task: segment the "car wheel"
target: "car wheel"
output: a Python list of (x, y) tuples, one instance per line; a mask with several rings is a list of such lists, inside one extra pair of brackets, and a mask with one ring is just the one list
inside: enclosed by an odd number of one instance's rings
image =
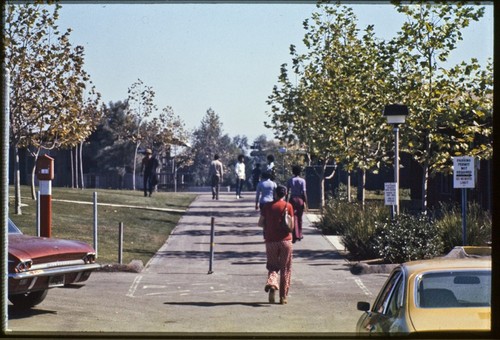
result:
[(14, 306), (15, 308), (24, 309), (28, 309), (42, 302), (45, 298), (47, 294), (48, 290), (41, 290), (43, 291), (38, 291), (22, 294), (11, 295), (8, 297), (10, 301)]

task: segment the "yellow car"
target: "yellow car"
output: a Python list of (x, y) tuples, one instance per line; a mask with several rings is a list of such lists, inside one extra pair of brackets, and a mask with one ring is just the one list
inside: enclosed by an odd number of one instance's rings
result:
[(489, 332), (491, 328), (491, 247), (456, 247), (449, 255), (435, 259), (409, 262), (402, 264), (393, 270), (384, 285), (371, 308), (369, 302), (358, 302), (358, 309), (365, 312), (359, 319), (356, 328), (357, 334), (364, 335), (374, 333), (383, 334), (396, 333), (403, 334), (423, 332)]

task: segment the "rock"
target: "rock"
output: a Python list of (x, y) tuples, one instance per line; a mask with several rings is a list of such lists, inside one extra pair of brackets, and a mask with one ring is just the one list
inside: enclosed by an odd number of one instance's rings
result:
[(398, 264), (369, 264), (361, 262), (358, 262), (351, 266), (350, 270), (353, 275), (372, 274), (380, 273), (383, 274), (389, 274), (394, 268), (398, 266)]

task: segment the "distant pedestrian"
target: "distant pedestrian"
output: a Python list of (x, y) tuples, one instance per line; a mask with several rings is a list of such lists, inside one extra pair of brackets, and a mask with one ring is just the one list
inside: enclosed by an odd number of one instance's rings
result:
[(220, 185), (223, 179), (224, 169), (223, 171), (223, 166), (219, 159), (219, 155), (215, 154), (213, 159), (209, 167), (209, 172), (208, 176), (211, 183), (212, 195), (212, 199), (214, 199), (218, 200), (219, 198)]
[(276, 190), (276, 201), (264, 205), (262, 212), (264, 219), (264, 234), (266, 249), (267, 262), (266, 267), (268, 271), (267, 281), (265, 287), (265, 291), (269, 293), (269, 303), (275, 303), (275, 292), (279, 290), (280, 304), (286, 304), (291, 280), (292, 258), (292, 252), (293, 250), (291, 233), (283, 229), (281, 225), (285, 209), (287, 210), (289, 215), (293, 217), (293, 207), (283, 199), (287, 193), (286, 187), (279, 185)]
[(242, 198), (241, 194), (242, 188), (246, 178), (246, 173), (244, 159), (245, 161), (244, 155), (238, 155), (238, 160), (235, 166), (236, 180), (236, 199), (238, 199)]
[(157, 169), (159, 165), (159, 161), (157, 159), (153, 154), (152, 150), (148, 148), (145, 152), (145, 156), (142, 160), (141, 167), (141, 173), (143, 177), (144, 196), (147, 197), (147, 196), (151, 197), (154, 189), (158, 182), (157, 173)]
[(253, 190), (256, 191), (257, 187), (258, 184), (261, 178), (262, 173), (261, 168), (261, 164), (259, 163), (257, 163), (252, 171), (252, 180)]
[(276, 177), (275, 170), (275, 165), (274, 163), (275, 159), (273, 155), (271, 154), (270, 153), (267, 157), (267, 162), (266, 173), (267, 171), (270, 175), (270, 179), (273, 181), (275, 181)]
[(298, 240), (303, 240), (302, 225), (302, 219), (304, 211), (307, 211), (307, 203), (306, 182), (304, 178), (300, 177), (301, 171), (301, 167), (295, 164), (292, 168), (292, 172), (294, 176), (288, 180), (287, 185), (288, 192), (290, 196), (290, 202), (294, 208), (294, 212), (295, 216), (294, 220), (295, 225), (293, 233), (293, 244)]
[(273, 202), (275, 198), (275, 191), (278, 185), (273, 181), (271, 180), (269, 171), (262, 174), (262, 180), (258, 184), (256, 189), (255, 204), (255, 209), (257, 210), (262, 209), (263, 205), (270, 202)]

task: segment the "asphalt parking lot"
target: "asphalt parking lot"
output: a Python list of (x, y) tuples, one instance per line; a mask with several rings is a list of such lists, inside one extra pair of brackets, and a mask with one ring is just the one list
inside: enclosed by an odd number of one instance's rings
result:
[[(168, 240), (141, 272), (95, 272), (85, 284), (51, 290), (44, 302), (27, 312), (16, 312), (9, 306), (8, 334), (19, 336), (42, 335), (153, 335), (196, 335), (233, 334), (237, 336), (278, 335), (322, 336), (343, 334), (352, 335), (361, 312), (356, 310), (356, 303), (361, 300), (372, 302), (388, 274), (352, 275), (346, 260), (340, 255), (337, 241), (324, 236), (311, 224), (314, 214), (305, 218), (304, 239), (294, 245), (293, 271), (288, 305), (269, 304), (264, 288), (266, 277), (266, 258), (261, 229), (257, 226), (258, 212), (254, 211), (253, 194), (249, 193), (242, 199), (236, 200), (231, 192), (222, 196), (219, 201), (212, 200), (210, 194), (200, 194), (182, 218)], [(213, 216), (215, 229), (213, 273), (209, 274), (210, 256), (210, 224)]]

